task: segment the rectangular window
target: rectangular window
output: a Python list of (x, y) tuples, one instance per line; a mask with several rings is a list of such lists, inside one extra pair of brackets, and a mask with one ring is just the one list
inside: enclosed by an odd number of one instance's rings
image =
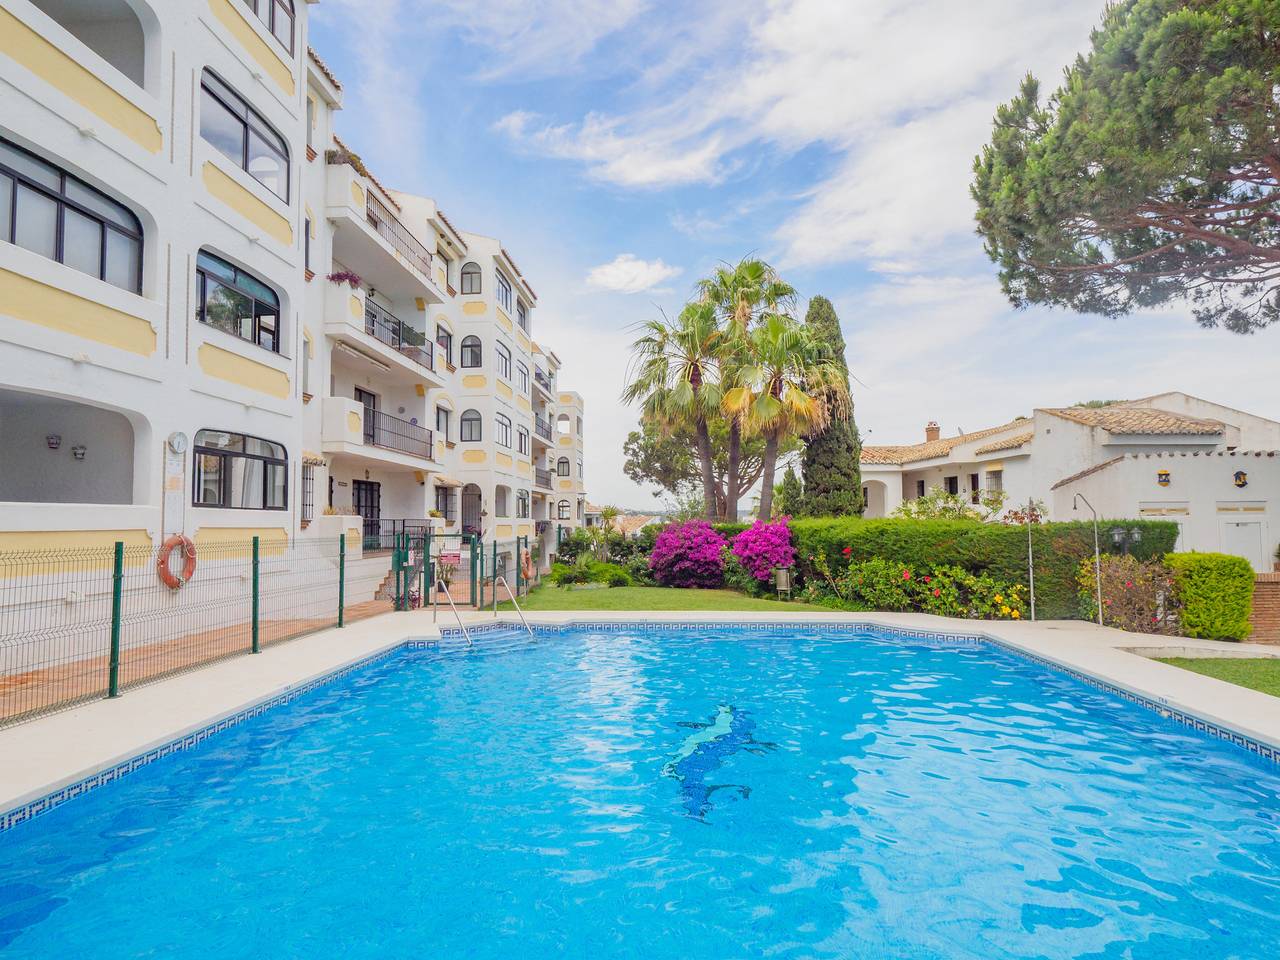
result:
[(527, 332), (529, 332), (528, 309), (525, 303), (521, 300), (517, 300), (517, 321), (520, 327)]
[(916, 480), (916, 496), (917, 498), (925, 496), (925, 480)]
[(497, 293), (498, 302), (509, 314), (512, 308), (512, 287), (510, 282), (501, 271), (496, 271)]
[(443, 486), (437, 486), (435, 489), (435, 509), (447, 520), (454, 520), (453, 505), (454, 499), (452, 495), (453, 492), (451, 488)]
[(1003, 474), (1002, 470), (990, 470), (986, 472), (987, 490), (991, 492), (999, 492), (1003, 491)]
[(442, 439), (448, 441), (450, 438), (450, 411), (446, 408), (437, 405), (436, 410), (436, 430)]
[(516, 365), (517, 381), (518, 390), (523, 394), (529, 393), (530, 385), (529, 371), (527, 366), (522, 362), (517, 361)]
[(527, 455), (530, 451), (530, 434), (526, 427), (521, 426), (517, 428), (517, 448), (519, 453)]
[(958, 476), (948, 476), (944, 478), (944, 487), (947, 494), (952, 495), (958, 495), (959, 491), (959, 480)]
[(511, 380), (512, 370), (512, 357), (510, 349), (505, 345), (499, 342), (496, 346), (495, 350), (497, 358), (497, 369), (498, 375), (507, 380)]
[(437, 325), (436, 334), (436, 342), (448, 364), (453, 365), (453, 354), (452, 350), (453, 340), (453, 335), (449, 330), (441, 325)]
[(516, 498), (517, 510), (517, 518), (526, 519), (530, 517), (530, 497), (529, 490), (517, 490)]
[(313, 519), (314, 511), (314, 465), (304, 462), (301, 473), (302, 488), (301, 521), (308, 522)]
[(245, 509), (284, 510), (287, 506), (287, 485), (288, 465), (283, 446), (249, 436), (213, 430), (201, 430), (196, 435), (194, 450), (193, 505)]

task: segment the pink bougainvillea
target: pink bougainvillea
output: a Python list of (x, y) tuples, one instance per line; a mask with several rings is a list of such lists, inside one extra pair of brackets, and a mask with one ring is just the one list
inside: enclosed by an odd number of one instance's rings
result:
[(722, 585), (724, 576), (723, 555), (726, 544), (724, 538), (705, 521), (696, 520), (680, 524), (671, 524), (658, 534), (649, 559), (649, 566), (657, 582), (663, 586), (715, 588)]
[(732, 551), (742, 567), (754, 578), (763, 583), (769, 582), (774, 568), (787, 568), (793, 565), (795, 558), (788, 516), (773, 522), (757, 521), (734, 538)]

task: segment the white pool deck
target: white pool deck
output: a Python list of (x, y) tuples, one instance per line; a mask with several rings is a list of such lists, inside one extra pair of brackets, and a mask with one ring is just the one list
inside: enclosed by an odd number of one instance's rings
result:
[[(99, 701), (0, 730), (0, 813), (11, 810), (286, 691), (411, 639), (439, 637), (429, 611), (385, 614), (338, 629), (332, 629), (129, 691), (116, 699)], [(1031, 623), (959, 621), (919, 614), (618, 612), (565, 611), (529, 613), (530, 623), (553, 624), (596, 621), (679, 622), (860, 622), (989, 637), (1272, 746), (1280, 747), (1280, 699), (1149, 659), (1154, 656), (1233, 656), (1280, 657), (1280, 647), (1136, 635), (1073, 621)], [(492, 614), (464, 613), (467, 624), (494, 623)], [(510, 623), (516, 616), (509, 612), (498, 619)]]

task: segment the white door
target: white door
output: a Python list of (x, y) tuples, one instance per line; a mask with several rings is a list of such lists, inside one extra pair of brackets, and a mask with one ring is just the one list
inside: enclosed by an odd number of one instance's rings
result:
[(1262, 524), (1260, 520), (1223, 520), (1222, 525), (1221, 546), (1222, 552), (1246, 558), (1256, 571), (1264, 571), (1262, 544)]

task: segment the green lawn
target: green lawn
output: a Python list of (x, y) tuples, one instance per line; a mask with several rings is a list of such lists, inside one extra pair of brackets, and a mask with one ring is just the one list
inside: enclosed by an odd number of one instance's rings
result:
[(1280, 697), (1280, 658), (1239, 659), (1233, 658), (1207, 658), (1201, 659), (1171, 658), (1160, 661), (1242, 686)]
[[(567, 590), (548, 584), (534, 589), (521, 605), (524, 610), (598, 610), (673, 611), (808, 611), (831, 612), (825, 608), (798, 602), (786, 602), (748, 597), (730, 590), (677, 589), (639, 586), (611, 588)], [(508, 602), (499, 607), (508, 610), (512, 609)]]

